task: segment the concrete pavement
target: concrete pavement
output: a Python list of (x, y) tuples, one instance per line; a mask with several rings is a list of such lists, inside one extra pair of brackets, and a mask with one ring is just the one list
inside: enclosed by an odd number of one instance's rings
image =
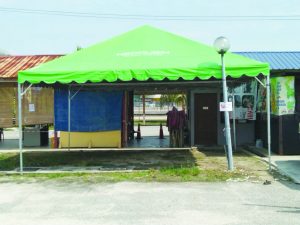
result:
[[(144, 136), (154, 136), (159, 137), (160, 126), (140, 126), (141, 131), (141, 135)], [(165, 126), (163, 126), (163, 132), (165, 136), (169, 136), (169, 132), (167, 127)], [(136, 132), (138, 128), (138, 127), (136, 125), (134, 128)]]
[(272, 156), (272, 162), (281, 172), (289, 177), (296, 183), (300, 184), (300, 155), (290, 156), (281, 156), (275, 155), (277, 156)]
[[(272, 165), (276, 167), (281, 173), (287, 176), (292, 179), (295, 183), (300, 184), (300, 155), (278, 155), (272, 152), (271, 155), (271, 161)], [(268, 154), (267, 149), (262, 148), (258, 148), (251, 146), (250, 146), (246, 149), (260, 156), (261, 156), (264, 161), (268, 162)]]
[(41, 183), (0, 183), (0, 217), (1, 225), (51, 225), (55, 224), (74, 225), (120, 225), (151, 225), (155, 224), (166, 225), (189, 225), (198, 224), (213, 225), (217, 224), (244, 225), (269, 225), (267, 224), (278, 225), (300, 224), (300, 186), (291, 183), (283, 184), (276, 182), (269, 185), (263, 185), (259, 183), (242, 182), (238, 183), (229, 182), (219, 183), (135, 183), (131, 182), (90, 184), (81, 182), (73, 183), (66, 183), (50, 181)]

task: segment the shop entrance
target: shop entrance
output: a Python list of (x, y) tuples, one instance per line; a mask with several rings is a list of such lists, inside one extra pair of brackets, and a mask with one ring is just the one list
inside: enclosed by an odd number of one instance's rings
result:
[(217, 93), (203, 93), (199, 94), (195, 94), (195, 106), (194, 110), (195, 120), (195, 144), (198, 145), (216, 145), (217, 143)]

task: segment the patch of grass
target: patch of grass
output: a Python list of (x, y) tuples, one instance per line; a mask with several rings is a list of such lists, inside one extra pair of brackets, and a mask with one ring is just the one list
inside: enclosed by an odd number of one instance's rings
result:
[(147, 120), (145, 121), (145, 125), (143, 124), (143, 120), (135, 120), (134, 123), (136, 126), (139, 124), (142, 126), (159, 126), (161, 124), (164, 126), (166, 126), (166, 120)]
[(27, 182), (44, 181), (53, 180), (67, 182), (86, 182), (90, 183), (109, 182), (134, 181), (137, 182), (187, 182), (192, 181), (203, 182), (201, 181), (210, 182), (225, 181), (229, 179), (243, 178), (244, 174), (237, 172), (231, 172), (216, 170), (202, 170), (197, 167), (193, 167), (191, 168), (165, 168), (158, 170), (154, 170), (126, 172), (109, 172), (87, 173), (33, 173), (20, 175), (18, 174), (0, 174), (0, 182)]
[(12, 170), (16, 168), (19, 162), (18, 155), (17, 153), (1, 153), (0, 156), (0, 170)]

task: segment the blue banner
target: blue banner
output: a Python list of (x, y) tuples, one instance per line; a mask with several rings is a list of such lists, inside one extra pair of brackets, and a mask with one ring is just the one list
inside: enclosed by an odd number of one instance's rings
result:
[[(121, 122), (122, 102), (123, 92), (107, 92), (96, 90), (81, 90), (77, 92), (76, 90), (71, 90), (71, 96), (75, 95), (74, 96), (71, 101), (71, 131), (82, 132), (108, 131), (113, 130), (121, 130)], [(64, 89), (56, 89), (54, 96), (54, 112), (55, 116), (54, 120), (55, 130), (60, 131), (68, 131), (68, 90)]]

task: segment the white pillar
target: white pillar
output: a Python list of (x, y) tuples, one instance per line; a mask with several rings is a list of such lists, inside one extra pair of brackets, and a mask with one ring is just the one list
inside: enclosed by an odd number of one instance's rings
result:
[(18, 113), (19, 131), (19, 151), (20, 169), (20, 173), (23, 174), (23, 141), (22, 143), (23, 139), (22, 122), (22, 94), (21, 85), (22, 84), (18, 83)]

